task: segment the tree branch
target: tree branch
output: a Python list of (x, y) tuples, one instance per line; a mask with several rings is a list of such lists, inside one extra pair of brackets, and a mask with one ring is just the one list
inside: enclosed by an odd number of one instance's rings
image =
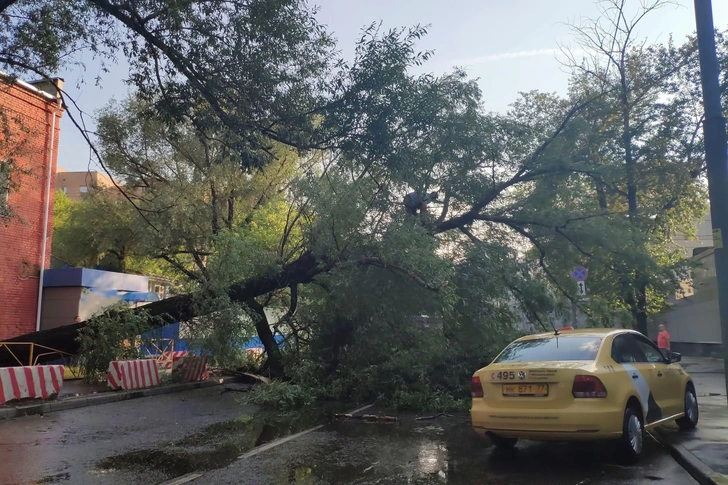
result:
[(389, 263), (377, 257), (366, 257), (357, 261), (357, 264), (361, 266), (366, 265), (370, 265), (392, 270), (403, 274), (416, 283), (426, 289), (432, 291), (439, 291), (448, 284), (445, 282), (439, 286), (434, 286), (426, 282), (412, 271), (396, 263)]
[(526, 161), (521, 164), (521, 168), (508, 180), (497, 185), (478, 201), (474, 203), (468, 211), (460, 215), (441, 222), (436, 225), (434, 232), (439, 233), (465, 226), (476, 220), (479, 212), (498, 197), (505, 190), (522, 182), (530, 181), (544, 175), (565, 172), (569, 173), (575, 170), (562, 167), (551, 167), (538, 170), (530, 170), (530, 167), (534, 166), (537, 159), (554, 141), (565, 129), (569, 122), (577, 113), (590, 104), (607, 93), (600, 93), (574, 106), (569, 110), (556, 130), (545, 140), (541, 144)]

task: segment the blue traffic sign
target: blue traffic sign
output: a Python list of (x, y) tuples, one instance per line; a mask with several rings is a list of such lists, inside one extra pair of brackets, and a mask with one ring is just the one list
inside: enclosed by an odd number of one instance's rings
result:
[(573, 269), (571, 273), (572, 278), (579, 282), (582, 282), (586, 280), (588, 276), (588, 271), (585, 267), (579, 266), (578, 266), (574, 268)]

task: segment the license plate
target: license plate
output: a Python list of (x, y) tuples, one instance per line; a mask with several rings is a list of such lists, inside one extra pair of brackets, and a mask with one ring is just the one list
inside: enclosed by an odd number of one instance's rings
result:
[(502, 392), (503, 396), (512, 397), (517, 396), (540, 397), (548, 396), (548, 384), (502, 384)]

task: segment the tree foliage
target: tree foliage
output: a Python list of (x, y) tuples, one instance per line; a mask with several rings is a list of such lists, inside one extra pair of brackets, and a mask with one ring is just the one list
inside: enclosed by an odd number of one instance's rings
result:
[(78, 363), (83, 375), (86, 380), (93, 381), (103, 378), (107, 373), (110, 361), (139, 359), (143, 357), (138, 340), (139, 336), (158, 325), (158, 317), (154, 317), (144, 310), (136, 312), (130, 311), (126, 303), (122, 302), (107, 310), (93, 315), (77, 337), (79, 344)]
[[(19, 69), (43, 70), (60, 65), (65, 47), (49, 45), (49, 39), (65, 39), (69, 48), (90, 44), (102, 55), (112, 53), (107, 42), (112, 33), (131, 66), (132, 96), (101, 111), (94, 145), (100, 161), (122, 186), (123, 199), (87, 199), (65, 217), (59, 245), (75, 234), (81, 243), (76, 262), (123, 249), (142, 261), (156, 261), (177, 278), (185, 294), (148, 305), (145, 310), (168, 321), (190, 321), (205, 345), (229, 361), (238, 341), (255, 332), (265, 345), (268, 371), (291, 380), (295, 388), (275, 387), (266, 399), (292, 404), (307, 400), (307, 388), (318, 397), (359, 400), (375, 398), (404, 407), (452, 408), (462, 405), (471, 371), (483, 365), (516, 333), (514, 325), (523, 318), (546, 330), (564, 300), (577, 300), (566, 272), (575, 264), (587, 264), (591, 271), (589, 304), (580, 304), (596, 324), (636, 323), (641, 331), (688, 268), (669, 241), (678, 232), (686, 233), (705, 208), (697, 64), (692, 40), (682, 46), (636, 43), (633, 32), (641, 17), (626, 19), (621, 1), (606, 1), (603, 18), (574, 28), (589, 57), (574, 63), (569, 93), (565, 97), (538, 92), (523, 93), (507, 113), (486, 113), (478, 83), (459, 70), (441, 75), (412, 73), (432, 55), (416, 47), (424, 28), (381, 31), (376, 23), (363, 30), (351, 62), (338, 59), (333, 41), (303, 2), (291, 0), (114, 2), (92, 0), (82, 6), (70, 2), (65, 8), (86, 16), (87, 26), (49, 25), (44, 32), (29, 21), (47, 4), (11, 2), (0, 11), (15, 15), (0, 43), (0, 61)], [(410, 191), (440, 193), (423, 214), (408, 216), (401, 202)], [(644, 15), (662, 2), (643, 3)], [(275, 333), (286, 339), (281, 351)], [(34, 49), (50, 47), (42, 57)]]
[(54, 230), (52, 244), (52, 255), (58, 262), (71, 266), (97, 268), (107, 270), (149, 275), (166, 275), (175, 276), (165, 262), (149, 257), (144, 250), (144, 234), (143, 227), (136, 223), (138, 214), (132, 206), (122, 202), (121, 197), (111, 191), (97, 191), (93, 190), (83, 196), (80, 201), (74, 201), (61, 191), (56, 192), (54, 211)]

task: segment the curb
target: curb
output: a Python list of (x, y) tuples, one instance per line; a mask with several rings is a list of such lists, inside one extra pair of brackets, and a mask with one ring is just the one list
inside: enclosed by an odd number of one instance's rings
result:
[(728, 485), (728, 480), (723, 475), (716, 472), (709, 467), (695, 455), (680, 444), (668, 444), (673, 458), (694, 478), (702, 485)]
[(132, 399), (175, 393), (233, 383), (238, 377), (226, 377), (213, 381), (193, 382), (121, 392), (109, 392), (66, 399), (61, 401), (55, 401), (0, 409), (0, 420), (42, 414), (122, 401)]

